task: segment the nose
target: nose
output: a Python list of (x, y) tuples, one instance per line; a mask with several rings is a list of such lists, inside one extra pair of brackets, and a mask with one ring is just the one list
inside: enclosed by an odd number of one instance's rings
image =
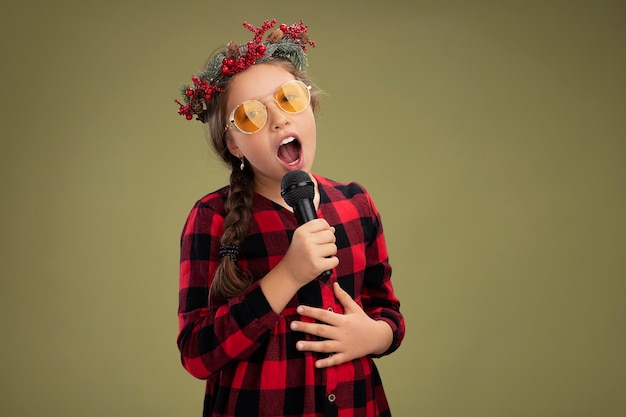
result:
[(275, 102), (271, 102), (266, 104), (268, 115), (268, 122), (270, 127), (275, 130), (279, 130), (285, 126), (289, 124), (289, 119), (288, 115), (285, 111), (281, 110)]

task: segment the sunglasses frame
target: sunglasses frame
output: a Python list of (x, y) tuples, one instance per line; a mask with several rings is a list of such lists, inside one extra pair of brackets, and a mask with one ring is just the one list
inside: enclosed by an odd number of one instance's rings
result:
[[(231, 111), (228, 122), (225, 128), (225, 131), (232, 126), (240, 133), (248, 135), (256, 133), (264, 127), (268, 119), (267, 106), (257, 99), (258, 100), (247, 100), (239, 104)], [(275, 91), (271, 95), (273, 100), (276, 102), (279, 109), (288, 114), (298, 114), (305, 110), (310, 106), (311, 100), (311, 86), (306, 84), (300, 80), (292, 80), (283, 84)], [(256, 130), (252, 132), (248, 132), (241, 129), (235, 122), (234, 115), (237, 109), (242, 105), (251, 102), (256, 102), (260, 104), (263, 109), (265, 109), (265, 119), (262, 125)], [(291, 84), (294, 83), (300, 84), (304, 87), (308, 94), (308, 103), (301, 110), (293, 112), (285, 110), (278, 102), (276, 95), (281, 90), (287, 85)]]

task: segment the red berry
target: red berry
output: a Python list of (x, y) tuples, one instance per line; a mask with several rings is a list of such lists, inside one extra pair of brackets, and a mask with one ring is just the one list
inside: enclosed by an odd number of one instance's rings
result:
[(226, 59), (226, 65), (230, 67), (233, 66), (235, 61), (234, 60), (232, 57), (230, 57)]
[(257, 50), (257, 52), (261, 54), (261, 55), (265, 54), (266, 50), (266, 47), (263, 45), (258, 45)]
[(192, 96), (194, 92), (193, 91), (191, 88), (187, 88), (189, 89), (186, 89), (186, 95), (190, 97)]

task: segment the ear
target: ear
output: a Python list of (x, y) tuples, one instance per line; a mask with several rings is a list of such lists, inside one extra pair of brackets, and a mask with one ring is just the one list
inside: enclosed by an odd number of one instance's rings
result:
[(243, 155), (239, 149), (237, 145), (230, 135), (226, 138), (226, 144), (231, 154), (236, 157), (240, 159)]

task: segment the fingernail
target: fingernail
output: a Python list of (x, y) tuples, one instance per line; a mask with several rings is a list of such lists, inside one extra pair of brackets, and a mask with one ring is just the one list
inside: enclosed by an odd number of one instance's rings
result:
[(304, 313), (304, 307), (302, 306), (298, 306), (297, 309), (297, 313), (301, 314)]
[(298, 326), (296, 322), (292, 322), (290, 326), (292, 330), (298, 329), (297, 328)]
[(298, 350), (300, 350), (304, 349), (304, 344), (302, 342), (298, 342), (296, 346)]

